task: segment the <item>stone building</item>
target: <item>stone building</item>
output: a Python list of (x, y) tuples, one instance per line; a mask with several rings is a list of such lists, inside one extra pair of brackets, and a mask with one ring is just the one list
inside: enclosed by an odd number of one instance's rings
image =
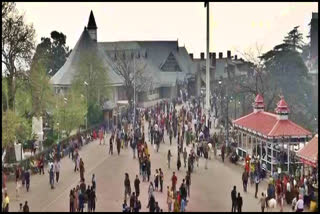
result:
[(178, 41), (130, 41), (108, 42), (100, 42), (98, 39), (98, 28), (92, 11), (91, 11), (88, 24), (84, 29), (70, 55), (65, 63), (54, 76), (50, 80), (54, 88), (56, 93), (63, 93), (70, 88), (73, 79), (77, 72), (76, 68), (80, 58), (80, 53), (93, 46), (97, 47), (98, 54), (103, 60), (104, 66), (108, 74), (109, 80), (108, 84), (112, 90), (110, 100), (116, 104), (127, 103), (128, 99), (124, 90), (124, 78), (117, 73), (113, 68), (115, 52), (125, 54), (129, 57), (133, 55), (142, 58), (146, 64), (145, 69), (152, 76), (152, 86), (144, 91), (138, 93), (137, 97), (138, 105), (145, 106), (162, 99), (169, 99), (177, 96), (177, 86), (187, 83), (193, 85), (195, 73), (194, 65), (185, 47), (179, 47)]

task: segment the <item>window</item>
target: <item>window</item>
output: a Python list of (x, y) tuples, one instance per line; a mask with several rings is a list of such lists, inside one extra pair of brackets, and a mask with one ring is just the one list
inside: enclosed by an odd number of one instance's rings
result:
[(181, 72), (181, 69), (177, 62), (175, 57), (174, 56), (172, 52), (170, 52), (170, 53), (164, 64), (161, 66), (161, 70), (164, 71), (173, 71), (171, 72), (176, 71)]

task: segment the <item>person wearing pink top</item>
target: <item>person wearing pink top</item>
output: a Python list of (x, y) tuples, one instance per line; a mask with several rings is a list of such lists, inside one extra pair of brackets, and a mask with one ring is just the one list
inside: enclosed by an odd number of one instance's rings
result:
[(103, 132), (101, 128), (99, 131), (99, 138), (100, 142), (99, 140), (99, 145), (101, 145), (101, 142), (103, 138)]

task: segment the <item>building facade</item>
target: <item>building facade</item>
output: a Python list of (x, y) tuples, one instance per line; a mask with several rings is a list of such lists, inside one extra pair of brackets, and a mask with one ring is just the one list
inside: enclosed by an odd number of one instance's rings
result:
[(98, 28), (92, 11), (91, 11), (88, 24), (84, 29), (72, 52), (65, 63), (51, 79), (50, 81), (54, 88), (56, 93), (65, 93), (71, 85), (74, 78), (77, 73), (76, 67), (80, 60), (80, 53), (85, 51), (91, 47), (95, 47), (99, 56), (103, 59), (104, 67), (108, 73), (109, 80), (107, 84), (110, 86), (111, 92), (110, 100), (119, 105), (128, 103), (128, 99), (133, 99), (127, 97), (124, 86), (125, 79), (114, 69), (115, 57), (127, 57), (128, 59), (133, 56), (144, 61), (145, 65), (144, 69), (151, 77), (150, 81), (152, 82), (151, 86), (137, 93), (137, 99), (138, 105), (144, 107), (162, 99), (169, 99), (177, 96), (178, 92), (177, 83), (184, 84), (184, 83), (193, 84), (195, 73), (194, 65), (185, 47), (179, 47), (178, 41), (130, 41), (108, 42), (98, 42)]

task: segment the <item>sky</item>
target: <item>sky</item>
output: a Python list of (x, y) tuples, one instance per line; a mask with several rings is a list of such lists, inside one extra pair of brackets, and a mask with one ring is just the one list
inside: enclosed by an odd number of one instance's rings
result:
[[(67, 44), (71, 49), (75, 45), (88, 21), (90, 11), (93, 11), (98, 29), (98, 42), (145, 40), (178, 40), (180, 46), (185, 46), (189, 53), (194, 53), (194, 58), (200, 58), (200, 52), (206, 52), (206, 9), (201, 2), (170, 3), (150, 2), (131, 3), (125, 2), (114, 3), (104, 2), (99, 3), (43, 2), (18, 2), (16, 4), (19, 11), (25, 14), (26, 23), (32, 23), (36, 31), (36, 43), (40, 42), (41, 37), (49, 37), (51, 31), (55, 30), (64, 33), (67, 37)], [(227, 50), (231, 50), (232, 55), (242, 52), (246, 52), (250, 49), (255, 50), (256, 44), (263, 47), (264, 52), (268, 51), (281, 42), (286, 34), (294, 27), (299, 25), (302, 33), (306, 36), (309, 31), (309, 25), (313, 12), (318, 12), (318, 2), (258, 2), (254, 3), (250, 2), (243, 3), (239, 2), (210, 2), (210, 52), (222, 52), (226, 55)], [(309, 40), (305, 38), (306, 43)]]

